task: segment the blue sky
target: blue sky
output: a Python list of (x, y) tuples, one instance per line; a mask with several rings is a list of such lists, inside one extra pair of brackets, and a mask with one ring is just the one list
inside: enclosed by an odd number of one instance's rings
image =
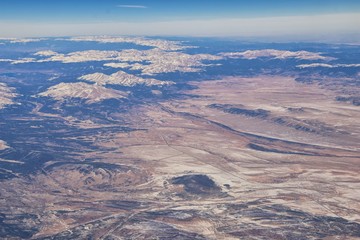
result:
[(108, 21), (148, 21), (206, 19), (215, 18), (251, 17), (274, 16), (288, 16), (314, 14), (360, 12), (360, 0), (252, 0), (145, 0), (129, 1), (117, 0), (0, 0), (0, 20), (14, 20), (62, 22)]
[[(158, 22), (158, 27), (170, 26), (172, 22), (174, 28), (179, 27), (179, 34), (196, 35), (195, 25), (191, 27), (191, 21), (201, 29), (207, 20), (211, 25), (217, 20), (216, 27), (221, 28), (221, 23), (226, 24), (228, 19), (239, 21), (253, 21), (249, 26), (256, 26), (256, 19), (266, 19), (275, 23), (287, 19), (301, 21), (302, 16), (316, 17), (321, 16), (328, 16), (323, 19), (317, 18), (313, 20), (327, 22), (331, 16), (340, 17), (340, 23), (336, 25), (332, 35), (341, 31), (341, 23), (348, 34), (357, 34), (356, 28), (360, 21), (354, 14), (360, 14), (360, 0), (354, 0), (232, 0), (128, 0), (48, 0), (0, 0), (0, 25), (2, 29), (1, 38), (10, 35), (19, 35), (14, 28), (23, 26), (29, 28), (25, 32), (29, 35), (47, 35), (47, 29), (52, 25), (59, 28), (61, 34), (66, 34), (65, 26), (69, 26), (69, 34), (76, 33), (75, 26), (79, 28), (79, 34), (84, 33), (100, 34), (107, 33), (102, 30), (96, 31), (95, 26), (102, 26), (109, 29), (116, 26), (123, 27), (125, 23), (134, 27), (133, 33), (128, 27), (122, 31), (118, 30), (114, 34), (122, 33), (129, 34), (141, 34), (141, 24), (146, 27), (150, 23), (155, 29)], [(208, 33), (204, 31), (201, 35), (231, 35), (235, 36), (244, 34), (244, 29), (230, 29), (231, 23), (223, 27), (229, 28), (226, 33), (221, 29), (212, 28)], [(156, 29), (152, 34), (169, 35), (177, 35), (174, 29), (167, 34), (167, 30)], [(275, 29), (282, 29), (278, 34), (293, 34), (282, 26), (273, 25)], [(94, 23), (92, 31), (81, 31), (80, 26), (86, 25), (88, 29)], [(309, 34), (316, 32), (305, 20), (304, 24), (308, 24)], [(264, 30), (259, 22), (259, 33)], [(189, 28), (188, 33), (182, 28)], [(145, 31), (146, 35), (153, 32)], [(247, 30), (249, 36), (252, 31)], [(321, 25), (317, 26), (321, 31)], [(33, 26), (33, 34), (30, 27)], [(324, 31), (323, 34), (331, 34)], [(349, 24), (354, 26), (349, 28)], [(50, 31), (48, 35), (53, 35)]]

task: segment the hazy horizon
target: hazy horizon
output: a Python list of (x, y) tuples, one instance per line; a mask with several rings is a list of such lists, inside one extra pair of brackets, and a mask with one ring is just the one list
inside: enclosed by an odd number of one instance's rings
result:
[(0, 37), (50, 37), (92, 35), (131, 35), (164, 36), (224, 37), (257, 38), (261, 40), (278, 41), (310, 41), (333, 42), (357, 42), (360, 37), (360, 30), (358, 22), (360, 21), (360, 2), (356, 1), (306, 1), (299, 2), (278, 0), (270, 3), (264, 0), (252, 1), (243, 0), (239, 1), (185, 1), (169, 2), (160, 0), (154, 1), (121, 1), (117, 0), (95, 1), (51, 1), (36, 0), (30, 1), (14, 0), (0, 2)]

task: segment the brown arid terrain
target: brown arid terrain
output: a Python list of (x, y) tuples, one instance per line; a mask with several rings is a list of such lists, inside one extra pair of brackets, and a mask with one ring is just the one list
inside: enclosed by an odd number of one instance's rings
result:
[(7, 148), (8, 147), (4, 141), (2, 140), (0, 140), (0, 150), (3, 150)]
[[(72, 157), (78, 161), (56, 159), (48, 162), (38, 171), (26, 177), (9, 178), (1, 183), (1, 211), (0, 219), (3, 231), (17, 231), (19, 236), (30, 236), (34, 239), (327, 239), (360, 239), (360, 112), (358, 106), (336, 101), (337, 92), (314, 84), (297, 83), (292, 77), (276, 76), (260, 76), (251, 78), (229, 77), (218, 80), (192, 82), (193, 90), (184, 90), (180, 98), (149, 102), (133, 108), (125, 114), (114, 114), (108, 117), (122, 120), (126, 126), (136, 131), (100, 131), (96, 134), (94, 129), (114, 126), (87, 121), (80, 122), (70, 118), (65, 119), (70, 126), (83, 129), (93, 129), (95, 133), (91, 137), (73, 136), (63, 139), (70, 142), (75, 139), (94, 143), (97, 148), (87, 152), (78, 145), (78, 153)], [(41, 113), (37, 107), (32, 113), (39, 118), (57, 118), (56, 114)], [(22, 164), (14, 160), (12, 164)], [(43, 145), (51, 144), (50, 140)]]

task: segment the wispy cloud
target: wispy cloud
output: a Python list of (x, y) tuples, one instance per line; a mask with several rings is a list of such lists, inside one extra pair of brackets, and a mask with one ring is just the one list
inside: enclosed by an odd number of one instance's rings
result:
[(141, 5), (117, 5), (117, 7), (122, 8), (134, 8), (143, 9), (147, 8), (147, 6)]

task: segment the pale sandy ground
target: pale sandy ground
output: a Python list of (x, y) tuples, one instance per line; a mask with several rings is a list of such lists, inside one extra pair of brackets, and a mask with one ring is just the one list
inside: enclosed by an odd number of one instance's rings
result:
[[(127, 117), (130, 126), (141, 130), (128, 133), (111, 133), (105, 136), (94, 136), (92, 140), (96, 145), (108, 149), (80, 154), (79, 159), (85, 163), (93, 158), (98, 162), (120, 165), (120, 169), (92, 168), (87, 165), (68, 164), (51, 169), (52, 163), (47, 164), (42, 173), (32, 176), (31, 181), (19, 178), (3, 183), (3, 197), (14, 200), (3, 205), (10, 209), (21, 209), (41, 215), (41, 229), (35, 237), (48, 236), (57, 232), (73, 231), (75, 227), (84, 227), (84, 232), (96, 228), (93, 234), (100, 239), (108, 236), (119, 237), (130, 232), (135, 234), (130, 239), (146, 239), (145, 235), (154, 230), (154, 225), (165, 223), (180, 230), (201, 234), (209, 239), (265, 239), (260, 236), (256, 237), (256, 231), (274, 229), (278, 239), (286, 239), (281, 232), (289, 226), (306, 226), (310, 229), (317, 226), (307, 226), (307, 222), (286, 223), (269, 216), (263, 219), (259, 216), (241, 215), (230, 207), (255, 202), (254, 212), (273, 206), (282, 206), (311, 215), (339, 218), (360, 224), (360, 151), (360, 113), (357, 107), (334, 101), (334, 94), (315, 85), (303, 85), (290, 78), (280, 77), (234, 78), (192, 84), (200, 88), (187, 92), (201, 97), (187, 98), (146, 105), (132, 110)], [(171, 178), (194, 174), (208, 175), (221, 189), (222, 194), (204, 196), (186, 193), (183, 186), (171, 184)], [(228, 113), (207, 106), (212, 103), (233, 105), (248, 109), (264, 109), (270, 111), (270, 117), (264, 119)], [(149, 212), (158, 212), (163, 210), (180, 212), (195, 211), (194, 215), (186, 221), (168, 217), (156, 217), (153, 221), (142, 221), (140, 217)], [(290, 126), (274, 123), (273, 118), (281, 116), (301, 124), (311, 121), (318, 123), (312, 127), (320, 132), (308, 132), (295, 129)], [(104, 204), (109, 200), (125, 200), (141, 202), (143, 206), (132, 209), (116, 209)], [(253, 232), (254, 238), (240, 238), (225, 228), (230, 226), (234, 229), (248, 229)], [(337, 233), (323, 239), (357, 239)], [(255, 144), (270, 151), (252, 149), (249, 144)], [(330, 130), (324, 134), (320, 131), (325, 125)], [(300, 112), (289, 111), (289, 108), (302, 108)], [(102, 221), (107, 227), (96, 225), (95, 221)], [(252, 209), (253, 205), (247, 205), (246, 209)], [(65, 215), (58, 211), (68, 211)], [(268, 239), (276, 238), (272, 234)], [(16, 199), (19, 194), (24, 197)]]
[(4, 141), (0, 140), (0, 150), (4, 150), (4, 149), (8, 148), (8, 147)]

